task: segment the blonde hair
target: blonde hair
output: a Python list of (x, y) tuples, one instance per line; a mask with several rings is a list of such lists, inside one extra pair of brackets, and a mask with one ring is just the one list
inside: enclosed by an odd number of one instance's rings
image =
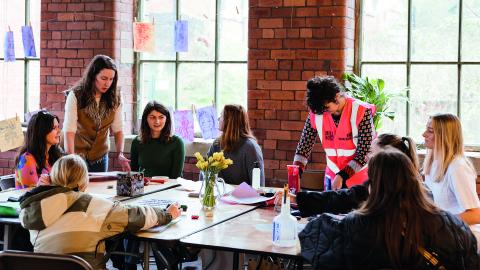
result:
[(89, 181), (88, 176), (88, 170), (84, 160), (79, 156), (75, 154), (71, 154), (62, 157), (55, 162), (50, 173), (52, 185), (65, 187), (70, 188), (77, 188), (77, 187), (81, 190), (87, 187)]
[(430, 117), (431, 122), (434, 135), (434, 149), (428, 149), (423, 166), (423, 172), (427, 175), (431, 173), (432, 165), (433, 161), (436, 161), (438, 168), (433, 178), (436, 182), (440, 182), (443, 178), (451, 162), (457, 157), (463, 158), (470, 168), (474, 171), (472, 163), (464, 156), (464, 150), (462, 130), (461, 123), (458, 117), (452, 114), (447, 113), (443, 114), (437, 114)]

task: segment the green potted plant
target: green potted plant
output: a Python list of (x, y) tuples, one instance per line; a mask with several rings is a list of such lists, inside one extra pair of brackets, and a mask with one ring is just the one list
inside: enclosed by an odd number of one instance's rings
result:
[(403, 89), (400, 93), (391, 93), (384, 89), (385, 85), (384, 80), (380, 79), (369, 79), (368, 77), (362, 78), (352, 73), (343, 73), (342, 79), (349, 83), (345, 85), (346, 92), (355, 98), (376, 106), (376, 112), (374, 116), (374, 124), (377, 131), (382, 127), (382, 123), (384, 116), (394, 121), (395, 112), (390, 109), (391, 101), (399, 98), (406, 99), (405, 95), (407, 88)]

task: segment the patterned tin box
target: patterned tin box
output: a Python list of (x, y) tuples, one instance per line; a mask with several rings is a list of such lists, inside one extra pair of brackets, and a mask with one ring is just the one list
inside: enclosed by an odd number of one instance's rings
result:
[(127, 196), (131, 197), (140, 195), (144, 193), (144, 174), (141, 172), (124, 172), (118, 173), (117, 186), (117, 196)]

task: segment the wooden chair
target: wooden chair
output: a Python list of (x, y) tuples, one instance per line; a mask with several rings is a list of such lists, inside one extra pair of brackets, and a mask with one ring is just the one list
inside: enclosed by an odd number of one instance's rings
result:
[(86, 261), (78, 256), (70, 255), (50, 254), (19, 251), (8, 250), (0, 252), (0, 270), (21, 270), (30, 269), (43, 270), (58, 269), (81, 270), (93, 270), (92, 266)]
[(325, 171), (323, 170), (305, 170), (302, 175), (300, 182), (301, 188), (302, 190), (323, 191), (324, 189), (324, 179)]

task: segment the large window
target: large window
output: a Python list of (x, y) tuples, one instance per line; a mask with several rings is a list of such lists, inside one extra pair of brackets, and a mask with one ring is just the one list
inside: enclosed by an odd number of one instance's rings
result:
[(407, 0), (399, 1), (365, 0), (361, 2), (359, 66), (362, 76), (383, 78), (390, 89), (400, 89), (408, 86), (410, 103), (398, 102), (393, 107), (397, 113), (395, 122), (385, 120), (383, 130), (411, 136), (419, 142), (424, 142), (421, 136), (429, 116), (438, 112), (447, 112), (456, 114), (461, 118), (466, 145), (480, 146), (480, 129), (478, 125), (480, 114), (480, 40), (480, 0)]
[[(154, 99), (174, 109), (191, 109), (193, 104), (198, 107), (211, 105), (214, 101), (219, 111), (227, 103), (247, 104), (247, 58), (248, 0), (233, 1), (229, 0), (141, 0), (139, 10), (141, 21), (155, 22), (155, 53), (139, 53), (136, 58), (138, 70), (137, 76), (138, 94), (137, 112), (140, 117), (146, 103), (150, 100)], [(188, 51), (175, 53), (174, 28), (177, 20), (188, 21)]]
[[(39, 108), (40, 86), (40, 64), (39, 57), (40, 53), (39, 49), (40, 39), (40, 0), (22, 0), (16, 1), (4, 0), (0, 0), (0, 27), (1, 31), (0, 48), (0, 120), (18, 115), (23, 121), (23, 116), (25, 112), (37, 110)], [(24, 53), (21, 32), (21, 27), (31, 23), (33, 30), (37, 58), (24, 57)], [(5, 32), (10, 28), (14, 35), (15, 62), (4, 62), (4, 46)]]

